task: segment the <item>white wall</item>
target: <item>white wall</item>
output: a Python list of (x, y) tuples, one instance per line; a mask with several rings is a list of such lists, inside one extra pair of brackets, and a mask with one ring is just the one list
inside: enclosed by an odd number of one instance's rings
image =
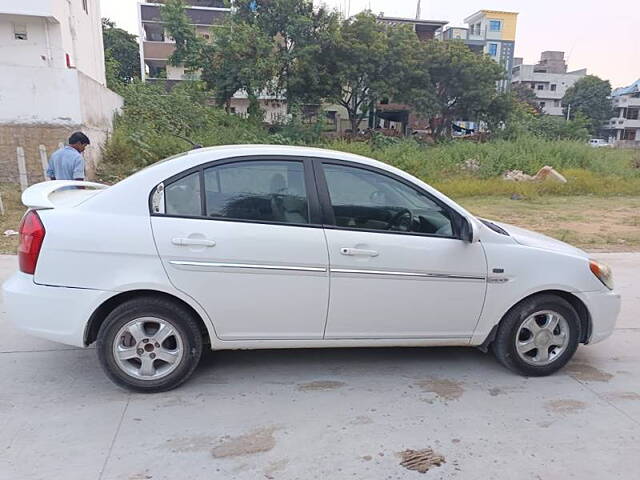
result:
[(54, 18), (58, 12), (57, 4), (59, 0), (2, 0), (0, 3), (0, 15), (5, 14), (42, 16)]
[(22, 123), (29, 124), (46, 123), (54, 125), (77, 124), (82, 123), (79, 94), (78, 72), (74, 70), (63, 68), (8, 66), (3, 65), (0, 77), (0, 123)]
[[(99, 0), (87, 0), (88, 12), (83, 9), (83, 1), (77, 0), (0, 0), (0, 65), (47, 66), (60, 67), (66, 66), (66, 55), (68, 55), (72, 66), (103, 85), (106, 85)], [(13, 32), (13, 23), (26, 24), (28, 37), (26, 41), (15, 40)]]
[[(10, 15), (0, 15), (0, 65), (45, 66), (62, 68), (65, 64), (60, 24), (52, 23), (45, 17), (41, 17)], [(27, 40), (15, 40), (14, 25), (21, 25), (26, 26)]]
[(123, 99), (117, 94), (103, 86), (91, 78), (79, 72), (78, 73), (79, 97), (82, 122), (83, 126), (90, 126), (105, 130), (111, 130), (113, 117), (116, 112), (119, 112), (123, 105)]
[(174, 66), (167, 63), (166, 69), (167, 73), (167, 79), (170, 80), (182, 80), (184, 75), (185, 75), (185, 67), (183, 66)]
[(75, 70), (66, 68), (26, 67), (3, 67), (3, 75), (0, 75), (0, 123), (23, 124), (76, 125), (89, 125), (110, 130), (113, 115), (123, 104), (122, 98), (94, 80)]

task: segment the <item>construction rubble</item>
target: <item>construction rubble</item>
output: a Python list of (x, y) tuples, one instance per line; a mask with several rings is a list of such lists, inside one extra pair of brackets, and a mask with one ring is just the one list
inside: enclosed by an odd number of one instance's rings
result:
[(505, 181), (526, 182), (544, 181), (548, 180), (560, 183), (567, 183), (567, 179), (553, 168), (550, 166), (544, 166), (533, 176), (526, 174), (520, 170), (511, 170), (504, 173), (502, 177)]

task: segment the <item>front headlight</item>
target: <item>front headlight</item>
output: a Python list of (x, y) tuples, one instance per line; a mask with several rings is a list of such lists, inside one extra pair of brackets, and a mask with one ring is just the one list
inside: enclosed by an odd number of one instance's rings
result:
[(595, 276), (608, 288), (612, 291), (614, 287), (613, 276), (611, 268), (608, 265), (592, 260), (590, 262), (590, 269)]

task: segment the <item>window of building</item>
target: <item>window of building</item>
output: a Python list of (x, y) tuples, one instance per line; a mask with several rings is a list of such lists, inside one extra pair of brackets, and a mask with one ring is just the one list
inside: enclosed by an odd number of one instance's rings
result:
[(532, 88), (530, 89), (535, 89), (535, 83), (531, 83), (530, 87)]
[(561, 101), (559, 100), (554, 100), (554, 107), (560, 107), (561, 105)]
[(14, 29), (14, 39), (17, 40), (27, 40), (28, 36), (27, 35), (27, 29), (26, 25), (22, 24), (15, 24), (13, 25)]
[(552, 91), (556, 91), (557, 87), (557, 85), (555, 84), (551, 84), (550, 86), (550, 90)]
[(502, 27), (502, 22), (499, 20), (490, 20), (489, 23), (489, 30), (492, 32), (497, 32), (501, 31)]
[(84, 11), (88, 14), (88, 0), (82, 0), (82, 6)]
[(302, 162), (294, 161), (246, 161), (208, 168), (204, 172), (204, 178), (206, 197), (206, 217), (293, 224), (309, 224), (308, 202), (304, 178), (304, 166)]
[(324, 170), (337, 227), (354, 229), (421, 233), (447, 237), (453, 236), (453, 223), (449, 213), (427, 195), (385, 175), (359, 168), (337, 165), (325, 165)]
[(544, 86), (545, 88), (544, 84), (538, 84), (537, 86), (537, 90), (544, 90)]
[(545, 108), (546, 106), (546, 102), (542, 101), (544, 102), (540, 102), (539, 104), (541, 108)]
[(640, 110), (638, 109), (629, 108), (627, 111), (626, 119), (633, 120), (638, 120), (640, 116)]
[(488, 51), (489, 55), (494, 57), (497, 56), (498, 46), (498, 44), (496, 43), (489, 43), (488, 46)]

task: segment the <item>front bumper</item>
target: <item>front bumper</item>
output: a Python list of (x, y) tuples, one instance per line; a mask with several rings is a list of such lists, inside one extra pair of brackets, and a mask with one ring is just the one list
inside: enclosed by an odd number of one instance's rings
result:
[(576, 294), (585, 304), (590, 314), (591, 320), (591, 333), (587, 343), (590, 344), (597, 343), (606, 339), (613, 333), (618, 315), (619, 315), (621, 306), (621, 298), (619, 294), (614, 291), (606, 290), (592, 292), (583, 292)]
[(84, 347), (84, 337), (86, 325), (91, 315), (100, 304), (109, 296), (109, 292), (87, 289), (47, 286), (35, 284), (32, 275), (17, 272), (2, 285), (3, 301), (10, 320), (18, 328), (32, 335), (57, 342), (80, 347)]

